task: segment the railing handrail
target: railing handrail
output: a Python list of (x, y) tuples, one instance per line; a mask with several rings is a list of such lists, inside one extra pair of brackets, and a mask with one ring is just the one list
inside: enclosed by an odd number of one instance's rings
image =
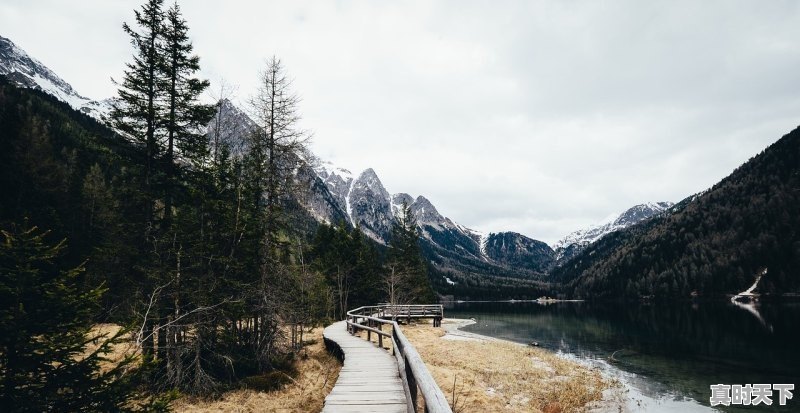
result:
[[(447, 401), (444, 394), (431, 375), (418, 352), (402, 332), (397, 321), (384, 319), (375, 316), (376, 312), (380, 315), (386, 308), (411, 307), (425, 307), (439, 310), (439, 317), (443, 317), (443, 308), (442, 304), (424, 305), (395, 305), (387, 304), (374, 306), (362, 306), (347, 312), (347, 322), (348, 330), (362, 329), (373, 332), (385, 337), (392, 337), (394, 354), (402, 364), (399, 369), (402, 377), (405, 382), (407, 397), (412, 405), (412, 411), (416, 411), (416, 388), (418, 387), (424, 399), (426, 412), (435, 413), (453, 413)], [(380, 330), (360, 324), (356, 319), (367, 320), (381, 324), (388, 324), (392, 326), (392, 331), (391, 335)], [(408, 377), (408, 368), (413, 377)], [(368, 311), (368, 315), (363, 314)]]

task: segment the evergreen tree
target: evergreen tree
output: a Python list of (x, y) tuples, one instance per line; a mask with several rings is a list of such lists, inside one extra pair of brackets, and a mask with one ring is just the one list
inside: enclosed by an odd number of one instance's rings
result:
[[(82, 289), (80, 279), (84, 267), (63, 270), (59, 262), (65, 245), (64, 241), (52, 245), (46, 241), (47, 233), (34, 228), (19, 230), (2, 230), (0, 247), (0, 370), (3, 374), (0, 384), (0, 410), (14, 412), (73, 411), (119, 411), (127, 408), (128, 399), (132, 396), (129, 378), (121, 377), (122, 372), (131, 361), (126, 359), (108, 371), (100, 372), (100, 362), (111, 362), (103, 356), (111, 351), (110, 346), (118, 341), (118, 336), (107, 338), (90, 333), (91, 322), (98, 309), (98, 302), (103, 290), (99, 288)], [(93, 350), (88, 346), (96, 339), (102, 343)]]
[(208, 141), (202, 129), (212, 118), (215, 106), (199, 103), (198, 98), (209, 87), (209, 81), (193, 77), (199, 69), (199, 57), (192, 54), (193, 46), (188, 36), (188, 26), (181, 13), (178, 4), (175, 3), (167, 10), (163, 25), (163, 59), (161, 59), (163, 74), (163, 88), (166, 102), (164, 125), (166, 130), (167, 140), (164, 158), (166, 178), (165, 211), (165, 226), (169, 227), (172, 218), (175, 193), (177, 189), (175, 183), (178, 166), (175, 150), (178, 149), (183, 160), (196, 169), (200, 169), (208, 156)]
[(148, 359), (154, 356), (154, 337), (160, 341), (158, 348), (162, 353), (164, 348), (163, 335), (158, 335), (158, 325), (162, 310), (158, 295), (164, 282), (164, 258), (160, 253), (165, 246), (157, 217), (157, 207), (162, 206), (163, 170), (160, 166), (160, 159), (164, 156), (163, 143), (164, 96), (163, 83), (163, 33), (164, 21), (163, 0), (147, 0), (140, 10), (134, 10), (138, 31), (124, 22), (123, 29), (130, 37), (135, 53), (125, 72), (118, 91), (119, 99), (112, 109), (111, 116), (114, 126), (123, 133), (143, 146), (144, 181), (138, 189), (130, 192), (132, 196), (129, 201), (143, 210), (142, 222), (132, 222), (128, 229), (143, 234), (133, 246), (137, 254), (133, 269), (140, 280), (137, 293), (142, 308), (140, 312), (147, 315), (142, 322), (143, 328), (140, 337), (143, 353)]
[[(163, 96), (163, 90), (158, 86), (163, 80), (162, 71), (163, 57), (160, 51), (161, 47), (164, 15), (162, 8), (163, 0), (149, 0), (142, 7), (142, 11), (134, 10), (136, 23), (141, 31), (137, 31), (126, 23), (123, 24), (123, 29), (130, 37), (136, 52), (132, 62), (126, 64), (126, 69), (118, 91), (119, 103), (112, 108), (111, 117), (116, 128), (145, 146), (145, 184), (148, 192), (152, 191), (152, 186), (156, 184), (155, 175), (156, 162), (161, 154), (159, 140), (161, 133), (159, 129), (159, 121), (163, 116), (163, 108), (159, 102)], [(148, 208), (151, 216), (154, 198), (150, 198)]]
[(376, 248), (376, 244), (368, 238), (364, 234), (359, 228), (351, 228), (350, 235), (351, 244), (348, 250), (350, 253), (355, 255), (355, 264), (353, 270), (353, 279), (352, 297), (350, 303), (350, 308), (369, 305), (374, 305), (384, 300), (384, 296), (381, 292), (381, 280), (380, 275), (382, 272), (380, 257)]

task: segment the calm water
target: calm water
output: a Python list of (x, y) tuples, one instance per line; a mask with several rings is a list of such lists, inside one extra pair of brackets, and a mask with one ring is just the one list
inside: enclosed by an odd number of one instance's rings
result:
[(658, 400), (662, 408), (656, 409), (651, 405), (640, 410), (704, 410), (702, 406), (709, 406), (710, 384), (795, 383), (795, 397), (782, 408), (777, 407), (777, 392), (773, 398), (773, 407), (747, 406), (724, 411), (800, 411), (800, 303), (763, 303), (750, 307), (720, 302), (688, 302), (625, 304), (613, 303), (565, 302), (545, 305), (527, 302), (455, 303), (446, 308), (446, 317), (475, 318), (477, 322), (463, 330), (524, 343), (538, 342), (540, 346), (588, 361), (603, 364), (606, 368), (619, 373), (627, 384), (636, 388), (633, 393)]

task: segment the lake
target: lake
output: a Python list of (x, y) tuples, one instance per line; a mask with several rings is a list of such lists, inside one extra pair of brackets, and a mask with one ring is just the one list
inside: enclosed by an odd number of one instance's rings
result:
[(446, 318), (475, 318), (476, 324), (465, 327), (467, 331), (523, 343), (538, 342), (541, 347), (555, 351), (602, 369), (612, 376), (619, 379), (631, 390), (628, 405), (638, 411), (709, 411), (710, 384), (794, 383), (796, 396), (783, 407), (777, 406), (777, 391), (773, 396), (773, 407), (747, 406), (722, 409), (734, 412), (781, 411), (800, 411), (800, 302), (764, 303), (745, 305), (721, 300), (715, 301), (652, 303), (621, 303), (563, 302), (544, 304), (533, 302), (476, 302), (448, 303), (445, 307)]

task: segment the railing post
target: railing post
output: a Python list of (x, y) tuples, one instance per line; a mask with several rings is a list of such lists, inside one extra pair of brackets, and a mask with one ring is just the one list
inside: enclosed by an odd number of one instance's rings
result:
[(412, 406), (415, 413), (417, 410), (417, 395), (418, 391), (416, 381), (413, 372), (406, 356), (403, 354), (402, 356), (405, 362), (406, 372), (406, 376), (408, 384)]

